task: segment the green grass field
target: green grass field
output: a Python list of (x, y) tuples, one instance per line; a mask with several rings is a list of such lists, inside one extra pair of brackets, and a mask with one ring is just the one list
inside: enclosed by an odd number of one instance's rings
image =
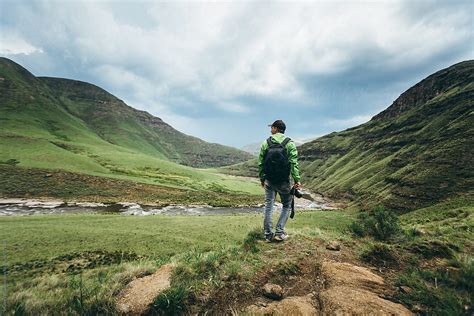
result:
[(0, 145), (3, 149), (0, 153), (0, 163), (7, 164), (7, 161), (16, 160), (18, 167), (56, 170), (60, 169), (69, 172), (126, 180), (149, 184), (155, 184), (168, 187), (207, 191), (212, 190), (213, 186), (220, 186), (223, 190), (256, 194), (259, 187), (257, 181), (250, 181), (220, 174), (211, 169), (197, 169), (181, 165), (124, 148), (103, 142), (95, 145), (82, 145), (78, 143), (63, 142), (46, 138), (32, 138), (21, 136), (4, 136), (0, 131)]
[(134, 278), (152, 273), (164, 263), (172, 263), (176, 266), (170, 290), (157, 298), (155, 308), (169, 314), (178, 313), (189, 306), (194, 297), (213, 292), (220, 303), (216, 305), (200, 305), (204, 310), (219, 311), (227, 296), (236, 302), (244, 302), (260, 291), (259, 275), (268, 273), (281, 280), (299, 273), (303, 262), (316, 264), (326, 256), (333, 256), (324, 246), (326, 241), (337, 240), (344, 246), (339, 258), (352, 262), (357, 261), (377, 268), (390, 285), (410, 287), (413, 291), (409, 293), (395, 292), (393, 298), (422, 313), (447, 314), (458, 313), (471, 304), (472, 276), (474, 272), (473, 246), (474, 210), (471, 196), (465, 196), (399, 216), (401, 230), (389, 240), (379, 241), (369, 237), (358, 238), (350, 231), (351, 224), (358, 218), (358, 212), (345, 210), (298, 212), (294, 220), (288, 220), (287, 230), (292, 238), (283, 244), (266, 244), (261, 242), (263, 214), (196, 216), (170, 216), (160, 215), (139, 217), (107, 214), (73, 215), (49, 215), (0, 218), (0, 235), (3, 250), (2, 255), (3, 285), (1, 295), (6, 303), (2, 308), (10, 314), (115, 314), (114, 297)]
[[(174, 260), (179, 262), (187, 256), (198, 258), (210, 253), (225, 253), (229, 251), (238, 251), (248, 233), (261, 226), (263, 219), (261, 214), (254, 215), (212, 216), (150, 216), (142, 217), (111, 215), (61, 215), (0, 218), (0, 238), (3, 242), (3, 268), (8, 272), (3, 276), (8, 288), (2, 288), (2, 297), (8, 296), (8, 309), (29, 312), (50, 312), (74, 307), (73, 301), (77, 291), (71, 288), (70, 284), (76, 282), (78, 275), (82, 275), (84, 284), (97, 290), (98, 303), (108, 305), (114, 293), (122, 287), (135, 275), (152, 271), (162, 263)], [(353, 219), (353, 212), (329, 211), (299, 212), (294, 220), (289, 220), (287, 227), (289, 233), (296, 239), (300, 238), (345, 239), (350, 238), (346, 228)], [(101, 280), (109, 286), (103, 287), (99, 286), (99, 274), (105, 279)], [(228, 263), (225, 267), (236, 270), (235, 263)], [(258, 260), (251, 265), (257, 267), (262, 263)]]

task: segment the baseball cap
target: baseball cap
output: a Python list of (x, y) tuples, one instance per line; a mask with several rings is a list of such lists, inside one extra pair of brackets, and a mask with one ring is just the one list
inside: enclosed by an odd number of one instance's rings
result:
[(275, 127), (281, 131), (284, 132), (286, 130), (286, 126), (284, 122), (281, 120), (277, 120), (272, 123), (273, 124), (267, 125), (270, 127)]

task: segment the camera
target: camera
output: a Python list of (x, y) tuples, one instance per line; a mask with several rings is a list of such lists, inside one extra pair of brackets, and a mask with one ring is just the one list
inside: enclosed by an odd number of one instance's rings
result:
[(300, 192), (302, 191), (300, 191), (294, 187), (293, 186), (290, 192), (290, 193), (298, 198), (300, 198), (304, 195)]

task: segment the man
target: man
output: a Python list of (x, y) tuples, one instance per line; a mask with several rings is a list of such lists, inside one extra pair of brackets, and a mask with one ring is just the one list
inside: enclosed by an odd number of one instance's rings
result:
[[(300, 189), (301, 185), (296, 146), (293, 141), (285, 136), (286, 124), (281, 120), (276, 120), (271, 126), (271, 137), (262, 143), (259, 156), (259, 175), (262, 187), (265, 189), (265, 206), (264, 227), (265, 241), (270, 242), (274, 239), (277, 241), (282, 241), (288, 238), (288, 234), (284, 230), (290, 211), (292, 197), (291, 193), (290, 174), (294, 181), (296, 189)], [(273, 208), (277, 192), (279, 193), (283, 206), (276, 228), (274, 235), (272, 231), (272, 218)]]

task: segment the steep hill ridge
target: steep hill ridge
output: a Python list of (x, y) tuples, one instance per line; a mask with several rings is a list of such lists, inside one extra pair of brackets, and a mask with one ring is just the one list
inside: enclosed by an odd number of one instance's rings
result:
[[(242, 194), (255, 196), (260, 190), (256, 182), (223, 175), (211, 169), (199, 169), (191, 167), (211, 167), (246, 160), (251, 155), (227, 146), (207, 143), (197, 138), (180, 133), (161, 120), (143, 111), (135, 110), (104, 90), (91, 84), (66, 79), (38, 78), (19, 65), (6, 58), (0, 58), (0, 175), (0, 197), (44, 197), (73, 199), (84, 195), (86, 191), (95, 195), (94, 199), (120, 201), (128, 197), (137, 197), (135, 183), (150, 185), (150, 190), (157, 193), (145, 199), (160, 204), (174, 196), (176, 188), (188, 190), (189, 199), (184, 196), (180, 201), (186, 203), (193, 201), (203, 204), (213, 203), (216, 199), (209, 200), (206, 194), (223, 195), (237, 205), (242, 203)], [(71, 176), (88, 175), (86, 182), (77, 181), (72, 184), (67, 179), (52, 181), (63, 173)], [(109, 186), (97, 188), (96, 183), (101, 176), (108, 179)], [(32, 183), (31, 174), (45, 176), (43, 180)], [(126, 187), (120, 188), (119, 183), (123, 183)]]
[[(208, 143), (197, 138), (183, 134), (158, 118), (144, 111), (136, 110), (106, 91), (92, 84), (74, 80), (34, 76), (21, 66), (6, 58), (0, 58), (0, 110), (2, 111), (3, 133), (33, 136), (52, 135), (62, 141), (78, 141), (71, 135), (85, 134), (99, 142), (103, 140), (108, 143), (159, 158), (194, 167), (216, 167), (244, 161), (250, 159), (251, 155), (234, 148), (217, 144)], [(71, 130), (81, 128), (81, 132)]]
[(299, 151), (304, 182), (310, 187), (324, 194), (337, 197), (344, 197), (355, 201), (359, 204), (370, 203), (382, 203), (399, 210), (407, 210), (429, 205), (458, 194), (471, 194), (474, 187), (474, 108), (474, 60), (459, 63), (437, 72), (423, 80), (405, 92), (389, 107), (366, 123), (344, 131), (332, 133), (300, 146)]
[(161, 155), (174, 162), (194, 167), (211, 167), (227, 165), (247, 160), (252, 157), (246, 153), (230, 147), (205, 142), (195, 137), (186, 135), (176, 130), (159, 118), (155, 117), (147, 112), (134, 109), (119, 99), (102, 89), (89, 83), (74, 80), (46, 77), (37, 77), (52, 90), (68, 112), (86, 122), (87, 126), (110, 143), (146, 152), (150, 154)]

